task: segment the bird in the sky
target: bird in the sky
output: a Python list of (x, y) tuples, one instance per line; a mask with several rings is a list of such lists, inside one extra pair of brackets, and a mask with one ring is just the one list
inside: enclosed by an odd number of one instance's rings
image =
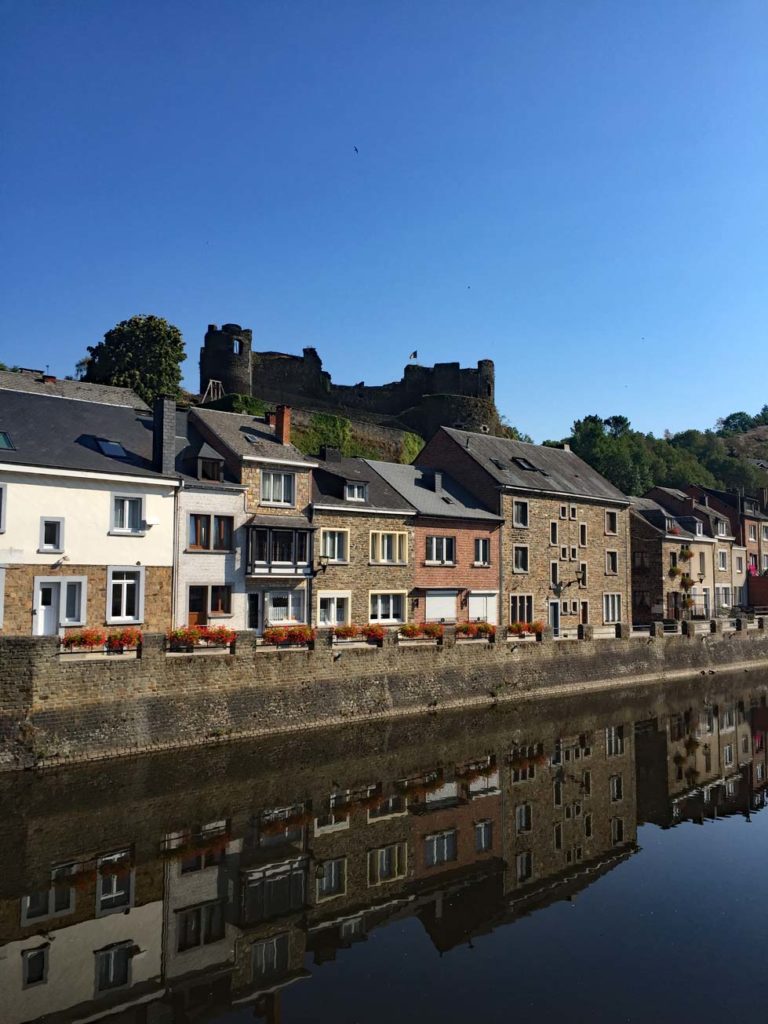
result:
[(354, 152), (357, 154), (359, 154), (359, 151), (357, 146), (354, 146)]

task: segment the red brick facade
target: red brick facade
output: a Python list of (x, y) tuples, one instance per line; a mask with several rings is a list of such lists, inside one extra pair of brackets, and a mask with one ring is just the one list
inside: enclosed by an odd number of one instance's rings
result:
[[(469, 616), (468, 595), (474, 591), (498, 592), (500, 576), (500, 524), (493, 522), (474, 522), (463, 520), (430, 519), (418, 516), (414, 533), (414, 596), (418, 602), (414, 607), (414, 621), (421, 623), (426, 622), (426, 591), (436, 589), (454, 589), (458, 590), (456, 614), (456, 621), (467, 621)], [(454, 564), (430, 564), (428, 542), (431, 537), (452, 538), (454, 542)], [(475, 540), (488, 540), (489, 565), (476, 564)]]

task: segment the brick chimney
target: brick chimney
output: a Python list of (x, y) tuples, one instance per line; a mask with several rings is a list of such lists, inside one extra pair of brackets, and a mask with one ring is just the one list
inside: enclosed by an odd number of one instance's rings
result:
[(291, 407), (283, 405), (278, 405), (276, 409), (276, 420), (275, 427), (277, 439), (284, 445), (289, 445), (291, 442)]
[(169, 477), (175, 473), (176, 402), (167, 396), (160, 396), (155, 401), (153, 409), (153, 470)]
[(443, 475), (442, 471), (435, 470), (433, 476), (433, 489), (436, 494), (440, 494), (443, 489)]

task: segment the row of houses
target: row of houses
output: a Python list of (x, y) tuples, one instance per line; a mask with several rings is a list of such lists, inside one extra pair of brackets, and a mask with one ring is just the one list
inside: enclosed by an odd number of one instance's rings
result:
[(656, 488), (643, 499), (629, 499), (569, 450), (443, 427), (426, 444), (412, 466), (344, 456), (327, 448), (319, 458), (307, 457), (292, 443), (289, 407), (259, 418), (201, 407), (182, 409), (163, 398), (150, 410), (132, 391), (57, 379), (33, 372), (0, 372), (0, 627), (8, 634), (60, 635), (72, 628), (136, 625), (160, 633), (173, 626), (221, 623), (238, 630), (294, 624), (326, 626), (439, 622), (546, 623), (558, 634), (582, 624), (602, 625), (692, 614), (712, 615), (745, 604), (747, 575), (768, 569), (768, 521), (764, 504), (694, 487), (685, 492)]

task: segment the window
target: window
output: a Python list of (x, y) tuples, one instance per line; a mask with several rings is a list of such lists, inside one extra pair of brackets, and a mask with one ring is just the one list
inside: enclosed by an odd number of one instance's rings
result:
[(553, 846), (556, 851), (562, 850), (562, 842), (563, 830), (562, 823), (557, 823), (554, 825), (553, 836)]
[(553, 783), (553, 803), (556, 808), (562, 806), (563, 783), (557, 778)]
[(371, 593), (370, 598), (370, 622), (388, 622), (399, 623), (404, 621), (404, 612), (405, 594), (401, 592), (393, 593)]
[(190, 514), (189, 521), (189, 547), (193, 549), (210, 549), (210, 515)]
[(443, 536), (427, 536), (426, 541), (426, 562), (453, 563), (455, 559), (455, 538)]
[(606, 553), (606, 574), (613, 575), (618, 574), (618, 552), (614, 550), (608, 550)]
[(63, 551), (64, 541), (64, 518), (47, 518), (43, 517), (40, 523), (40, 535), (39, 550), (42, 552), (59, 552)]
[(513, 501), (513, 526), (520, 528), (528, 528), (529, 524), (529, 505), (527, 501), (519, 500)]
[(763, 525), (762, 530), (762, 538), (764, 541), (768, 541), (768, 526)]
[(487, 852), (492, 849), (493, 839), (493, 822), (490, 820), (485, 820), (475, 823), (474, 829), (475, 839), (475, 851), (479, 853), (482, 852)]
[(352, 501), (364, 502), (367, 498), (367, 484), (356, 482), (347, 482), (345, 486), (345, 500)]
[(559, 515), (560, 519), (567, 519), (568, 515), (568, 507), (565, 505), (561, 505), (559, 511)]
[(527, 623), (533, 622), (533, 596), (529, 594), (512, 594), (510, 597), (510, 623), (522, 622)]
[(143, 532), (143, 498), (121, 495), (113, 495), (112, 502), (112, 519), (110, 533), (137, 534)]
[(762, 567), (763, 571), (768, 571), (768, 556), (767, 554), (763, 554), (762, 559)]
[(210, 481), (221, 481), (223, 474), (223, 463), (221, 460), (209, 459), (199, 459), (199, 475), (200, 479)]
[(10, 435), (4, 431), (0, 431), (0, 450), (14, 450), (14, 447), (11, 441)]
[(212, 585), (210, 592), (210, 615), (231, 615), (231, 609), (232, 587), (229, 585)]
[(249, 873), (245, 888), (243, 914), (245, 924), (249, 925), (300, 910), (305, 906), (306, 898), (305, 890), (306, 874), (306, 866), (303, 860), (297, 859), (292, 861), (266, 867)]
[(516, 871), (518, 883), (522, 883), (531, 879), (532, 875), (532, 854), (529, 852), (522, 852), (517, 854), (516, 861)]
[(407, 534), (403, 532), (385, 532), (373, 531), (370, 535), (370, 562), (378, 564), (405, 564), (407, 560)]
[(177, 951), (182, 952), (217, 942), (223, 939), (225, 935), (224, 906), (223, 901), (217, 901), (179, 911), (176, 919)]
[(110, 913), (121, 911), (132, 906), (132, 886), (133, 874), (129, 851), (122, 851), (98, 859), (97, 912), (100, 916)]
[(605, 514), (605, 530), (606, 534), (617, 534), (618, 530), (618, 512), (608, 510)]
[(143, 621), (144, 573), (144, 567), (109, 567), (108, 572), (107, 623), (126, 623), (139, 622)]
[(736, 569), (738, 573), (744, 573), (744, 561), (743, 556), (736, 556)]
[(131, 953), (133, 948), (133, 943), (127, 942), (110, 946), (95, 952), (96, 964), (96, 992), (102, 992), (127, 986), (130, 980)]
[(757, 541), (757, 528), (755, 524), (751, 524), (748, 528), (748, 535), (750, 541)]
[(257, 528), (251, 527), (248, 531), (248, 545), (247, 574), (252, 575), (261, 575), (269, 572), (269, 566), (277, 564), (282, 567), (293, 566), (299, 572), (299, 567), (308, 566), (310, 546), (308, 530), (290, 530), (282, 528)]
[(611, 823), (612, 841), (615, 845), (624, 842), (624, 823), (622, 818), (613, 818)]
[(68, 626), (84, 624), (85, 620), (87, 577), (62, 579), (62, 586), (64, 590), (63, 613), (62, 624)]
[(608, 593), (603, 595), (604, 624), (621, 623), (621, 595), (617, 593)]
[(529, 570), (529, 550), (527, 546), (515, 545), (513, 548), (513, 571), (516, 573), (527, 573)]
[(348, 531), (344, 530), (321, 530), (320, 551), (321, 556), (327, 557), (330, 562), (339, 563), (346, 562), (348, 557)]
[(517, 834), (530, 832), (532, 827), (532, 809), (530, 803), (525, 803), (517, 806), (515, 812), (516, 828)]
[(119, 442), (103, 439), (97, 439), (97, 443), (99, 448), (103, 454), (109, 457), (120, 458), (126, 458), (127, 454), (123, 445)]
[(588, 543), (588, 528), (586, 523), (579, 523), (579, 546), (586, 547)]
[(695, 532), (697, 536), (703, 536), (703, 523), (698, 520), (695, 523)]
[(568, 546), (561, 546), (560, 553), (560, 560), (568, 560)]
[(717, 519), (716, 530), (718, 536), (726, 536), (728, 532), (727, 524), (725, 520)]
[(320, 873), (317, 882), (317, 899), (322, 900), (346, 893), (346, 857), (326, 861), (318, 866)]
[(27, 949), (22, 951), (23, 988), (27, 988), (47, 982), (49, 945), (45, 944), (33, 949)]
[(699, 554), (699, 573), (706, 576), (705, 567), (705, 555), (702, 551)]
[(368, 852), (368, 886), (378, 885), (396, 879), (405, 877), (407, 862), (407, 846), (405, 842), (400, 842), (377, 849)]
[(612, 727), (607, 727), (605, 731), (606, 743), (606, 752), (608, 756), (618, 756), (624, 754), (624, 731), (623, 726), (616, 726)]
[(288, 931), (253, 944), (252, 949), (252, 979), (254, 983), (261, 983), (279, 977), (287, 972), (289, 967), (290, 937)]
[(571, 505), (569, 511), (569, 515), (571, 520), (577, 520), (577, 506)]
[(550, 546), (558, 546), (558, 521), (550, 521)]
[(726, 571), (728, 567), (728, 558), (727, 551), (723, 550), (718, 550), (718, 570)]
[(428, 836), (424, 839), (425, 865), (429, 867), (456, 860), (457, 856), (457, 830), (452, 829)]
[(591, 771), (585, 770), (582, 774), (582, 790), (585, 796), (591, 795)]
[(305, 595), (303, 590), (294, 590), (290, 591), (270, 592), (265, 595), (265, 625), (270, 625), (290, 623), (301, 623), (305, 622), (304, 607), (304, 601)]
[(558, 562), (552, 561), (550, 564), (550, 581), (553, 585), (557, 585), (559, 581), (559, 571)]
[(486, 566), (491, 564), (490, 557), (490, 538), (476, 538), (474, 542), (474, 564), (479, 565)]
[(527, 459), (522, 457), (515, 457), (511, 460), (520, 468), (527, 471), (536, 471), (536, 467)]
[(726, 744), (723, 748), (723, 762), (725, 767), (731, 767), (734, 762), (734, 752), (732, 744)]
[(585, 562), (580, 562), (580, 578), (579, 587), (582, 589), (586, 589), (588, 585), (588, 564)]
[(229, 516), (222, 516), (214, 515), (213, 520), (213, 549), (220, 551), (228, 551), (232, 550), (233, 527), (233, 517)]
[(318, 621), (320, 625), (327, 628), (338, 625), (343, 625), (349, 623), (350, 609), (350, 593), (339, 593), (319, 592), (318, 597)]
[(610, 777), (609, 783), (610, 799), (615, 802), (623, 799), (623, 779), (621, 775), (615, 775)]
[(261, 470), (261, 504), (268, 504), (290, 506), (294, 505), (295, 485), (295, 474), (290, 472)]
[(585, 838), (591, 838), (593, 833), (592, 824), (592, 815), (587, 813), (584, 817), (584, 832)]

